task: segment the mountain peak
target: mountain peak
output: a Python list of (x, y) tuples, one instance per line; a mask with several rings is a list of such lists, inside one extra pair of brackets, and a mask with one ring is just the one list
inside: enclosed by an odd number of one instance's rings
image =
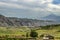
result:
[(47, 15), (50, 17), (51, 16), (52, 17), (56, 17), (58, 15), (56, 15), (52, 13), (53, 14)]
[(60, 16), (58, 16), (54, 14), (51, 14), (45, 17), (43, 17), (43, 19), (50, 20), (60, 21)]
[(49, 15), (43, 18), (51, 19), (54, 19), (58, 17), (58, 16), (54, 14), (51, 14)]

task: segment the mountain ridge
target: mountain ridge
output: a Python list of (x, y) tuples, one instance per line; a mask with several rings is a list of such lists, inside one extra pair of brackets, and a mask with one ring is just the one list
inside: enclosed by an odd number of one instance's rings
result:
[(54, 14), (51, 14), (45, 17), (43, 17), (43, 19), (48, 20), (60, 21), (60, 16), (58, 16)]
[(19, 26), (27, 26), (31, 27), (35, 26), (33, 27), (37, 26), (35, 27), (42, 26), (48, 25), (55, 24), (55, 22), (47, 20), (46, 21), (44, 20), (30, 19), (24, 18), (10, 17), (5, 17), (4, 15), (0, 15), (0, 26), (6, 27), (4, 26), (8, 27), (9, 26), (21, 27)]

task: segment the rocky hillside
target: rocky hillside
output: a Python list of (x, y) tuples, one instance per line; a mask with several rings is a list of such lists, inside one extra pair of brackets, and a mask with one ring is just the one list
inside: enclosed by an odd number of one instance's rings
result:
[(22, 18), (10, 17), (6, 17), (2, 15), (0, 15), (0, 26), (6, 27), (10, 26), (14, 26), (18, 27), (23, 26), (27, 26), (31, 27), (36, 26), (41, 26), (54, 24), (56, 23), (52, 21), (46, 21), (42, 20), (32, 19)]

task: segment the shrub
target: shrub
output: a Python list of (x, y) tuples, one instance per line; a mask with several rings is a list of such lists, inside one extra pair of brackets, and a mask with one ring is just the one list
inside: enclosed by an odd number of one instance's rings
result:
[(33, 37), (38, 37), (38, 33), (36, 31), (32, 30), (31, 29), (30, 36)]

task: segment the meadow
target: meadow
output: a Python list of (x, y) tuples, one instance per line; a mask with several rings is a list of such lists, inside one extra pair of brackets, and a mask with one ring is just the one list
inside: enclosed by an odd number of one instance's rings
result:
[[(12, 38), (15, 40), (21, 38), (27, 38), (26, 35), (27, 33), (30, 34), (31, 29), (27, 27), (0, 27), (0, 40), (2, 38), (8, 38), (6, 37), (11, 38)], [(37, 36), (38, 40), (41, 40), (39, 39), (41, 34), (49, 34), (54, 36), (55, 40), (60, 40), (60, 26), (58, 27), (54, 27), (53, 29), (49, 29), (45, 30), (47, 29), (34, 28), (38, 34), (38, 38)], [(30, 38), (30, 36), (27, 37)], [(16, 39), (14, 39), (15, 37)], [(11, 40), (13, 39), (9, 39)], [(8, 39), (6, 39), (6, 40), (7, 40)]]

